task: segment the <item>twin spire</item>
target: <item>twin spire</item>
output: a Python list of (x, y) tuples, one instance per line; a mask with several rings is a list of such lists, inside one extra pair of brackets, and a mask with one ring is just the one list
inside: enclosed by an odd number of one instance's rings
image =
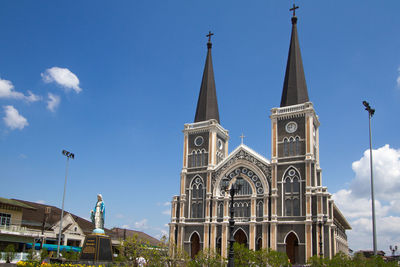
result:
[[(294, 3), (292, 8), (289, 10), (294, 12), (291, 19), (292, 23), (292, 31), (286, 70), (282, 94), (280, 107), (289, 106), (304, 103), (309, 101), (307, 88), (302, 61), (297, 31), (297, 19), (295, 12), (298, 7)], [(211, 49), (212, 48), (211, 37), (213, 33), (209, 32), (207, 46), (207, 55), (203, 74), (194, 122), (199, 122), (214, 119), (220, 123), (214, 75), (212, 62)]]
[(213, 68), (212, 62), (211, 49), (212, 48), (211, 37), (214, 33), (209, 32), (208, 36), (207, 51), (207, 55), (203, 74), (197, 106), (194, 122), (207, 121), (205, 120), (215, 119), (219, 122), (219, 115), (217, 99)]
[(293, 4), (293, 8), (289, 11), (293, 11), (293, 15), (291, 19), (292, 23), (292, 29), (290, 45), (285, 76), (282, 94), (280, 107), (282, 107), (304, 103), (309, 101), (307, 87), (304, 72), (301, 55), (300, 48), (297, 31), (297, 18), (295, 14), (295, 10), (299, 7)]

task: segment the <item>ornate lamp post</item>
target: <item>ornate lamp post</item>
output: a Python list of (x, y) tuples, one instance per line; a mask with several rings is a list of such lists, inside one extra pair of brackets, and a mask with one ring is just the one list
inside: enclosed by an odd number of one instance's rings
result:
[(324, 215), (322, 219), (323, 220), (318, 221), (318, 220), (317, 216), (313, 216), (313, 222), (316, 226), (318, 223), (319, 229), (319, 256), (322, 258), (324, 255), (323, 250), (322, 233), (322, 229), (325, 224), (326, 224), (327, 220), (327, 216)]
[(62, 225), (64, 209), (64, 204), (66, 189), (67, 178), (68, 172), (68, 168), (69, 158), (75, 159), (74, 158), (74, 154), (63, 149), (62, 154), (67, 157), (66, 168), (65, 180), (64, 185), (64, 190), (62, 204), (62, 209), (61, 213), (60, 226), (58, 239), (57, 254), (57, 258), (59, 258), (60, 247), (62, 230)]
[[(233, 246), (235, 241), (233, 233), (234, 229), (235, 222), (234, 219), (234, 197), (237, 192), (241, 189), (241, 184), (239, 183), (235, 186), (233, 183), (230, 189), (230, 198), (231, 196), (230, 203), (230, 209), (229, 230), (230, 234), (229, 243), (229, 252), (228, 263), (228, 267), (234, 267), (234, 253)], [(236, 182), (240, 182), (243, 178), (239, 175), (236, 179)]]
[(375, 109), (372, 109), (367, 101), (362, 101), (363, 104), (368, 112), (369, 122), (369, 131), (370, 151), (370, 161), (371, 181), (371, 193), (372, 209), (372, 213), (373, 233), (373, 245), (374, 255), (377, 255), (376, 233), (376, 228), (375, 209), (374, 192), (373, 171), (372, 147), (372, 143), (371, 124), (371, 119), (375, 112)]

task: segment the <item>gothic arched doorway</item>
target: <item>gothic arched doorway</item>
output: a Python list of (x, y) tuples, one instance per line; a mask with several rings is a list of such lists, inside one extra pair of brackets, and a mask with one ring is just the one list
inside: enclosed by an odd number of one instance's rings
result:
[(258, 239), (256, 243), (256, 250), (261, 250), (262, 248), (262, 238), (261, 237), (259, 238)]
[(297, 259), (298, 259), (298, 244), (299, 242), (297, 236), (292, 232), (288, 234), (286, 238), (286, 253), (289, 259), (291, 264), (295, 264)]
[(247, 237), (245, 233), (242, 229), (238, 229), (234, 235), (235, 242), (240, 243), (238, 244), (243, 244), (247, 246)]
[(196, 232), (194, 233), (193, 233), (190, 239), (191, 247), (191, 257), (193, 260), (198, 253), (199, 253), (200, 249), (200, 240), (199, 236)]

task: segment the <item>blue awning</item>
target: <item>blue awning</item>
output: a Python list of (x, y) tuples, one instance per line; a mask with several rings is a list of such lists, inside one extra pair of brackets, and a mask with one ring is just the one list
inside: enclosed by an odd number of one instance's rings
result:
[[(81, 252), (81, 247), (68, 246), (60, 245), (60, 252), (63, 251), (68, 251)], [(57, 251), (57, 247), (59, 246), (52, 244), (43, 244), (43, 248), (45, 248), (49, 251)], [(40, 250), (41, 243), (35, 243), (35, 248), (36, 250)], [(32, 249), (32, 243), (26, 243), (26, 248), (30, 249), (31, 247)]]

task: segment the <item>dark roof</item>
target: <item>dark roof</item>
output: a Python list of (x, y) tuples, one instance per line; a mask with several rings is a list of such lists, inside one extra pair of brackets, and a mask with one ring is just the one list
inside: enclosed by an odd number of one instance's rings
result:
[(206, 121), (211, 119), (215, 119), (219, 122), (219, 115), (217, 99), (213, 68), (211, 50), (212, 45), (210, 41), (207, 44), (208, 50), (204, 69), (200, 91), (198, 99), (196, 111), (195, 118), (194, 122)]
[[(33, 228), (41, 229), (45, 210), (46, 207), (51, 207), (51, 212), (47, 219), (46, 228), (47, 229), (51, 227), (59, 221), (61, 216), (61, 209), (51, 205), (42, 204), (21, 200), (16, 200), (18, 201), (35, 208), (35, 210), (27, 209), (23, 208), (22, 220), (21, 225), (26, 227)], [(64, 210), (64, 217), (66, 214), (70, 214), (85, 234), (86, 233), (90, 233), (94, 230), (94, 225), (89, 221), (78, 216), (68, 212)]]
[[(42, 204), (21, 200), (17, 200), (13, 199), (13, 201), (17, 201), (24, 205), (31, 208), (23, 208), (22, 215), (22, 219), (21, 226), (25, 226), (29, 228), (36, 229), (41, 229), (44, 216), (45, 208), (47, 207), (51, 207), (51, 212), (47, 219), (45, 228), (48, 229), (54, 225), (59, 222), (61, 215), (61, 209), (51, 205)], [(94, 227), (93, 223), (85, 219), (64, 210), (64, 216), (70, 214), (85, 234), (89, 234), (93, 232)], [(132, 236), (133, 234), (137, 234), (139, 239), (148, 242), (152, 246), (157, 246), (160, 242), (160, 241), (142, 232), (127, 229), (126, 236)], [(125, 229), (117, 228), (110, 229), (104, 229), (106, 234), (110, 236), (114, 239), (123, 239), (124, 235), (123, 230)], [(66, 229), (70, 226), (67, 225), (62, 228)]]
[(9, 199), (0, 197), (0, 204), (4, 204), (17, 207), (28, 209), (35, 210), (35, 208), (31, 206), (25, 204), (19, 201), (13, 199)]
[(309, 101), (306, 82), (304, 72), (301, 55), (300, 48), (297, 31), (297, 17), (293, 16), (292, 19), (292, 31), (287, 64), (284, 82), (281, 101), (280, 107), (282, 107), (304, 103)]
[(160, 243), (161, 242), (157, 239), (145, 233), (138, 231), (126, 229), (118, 228), (112, 228), (111, 231), (112, 235), (116, 238), (119, 239), (123, 239), (129, 237), (130, 237), (136, 234), (139, 240), (144, 241), (142, 242), (147, 242), (152, 246), (158, 246)]

